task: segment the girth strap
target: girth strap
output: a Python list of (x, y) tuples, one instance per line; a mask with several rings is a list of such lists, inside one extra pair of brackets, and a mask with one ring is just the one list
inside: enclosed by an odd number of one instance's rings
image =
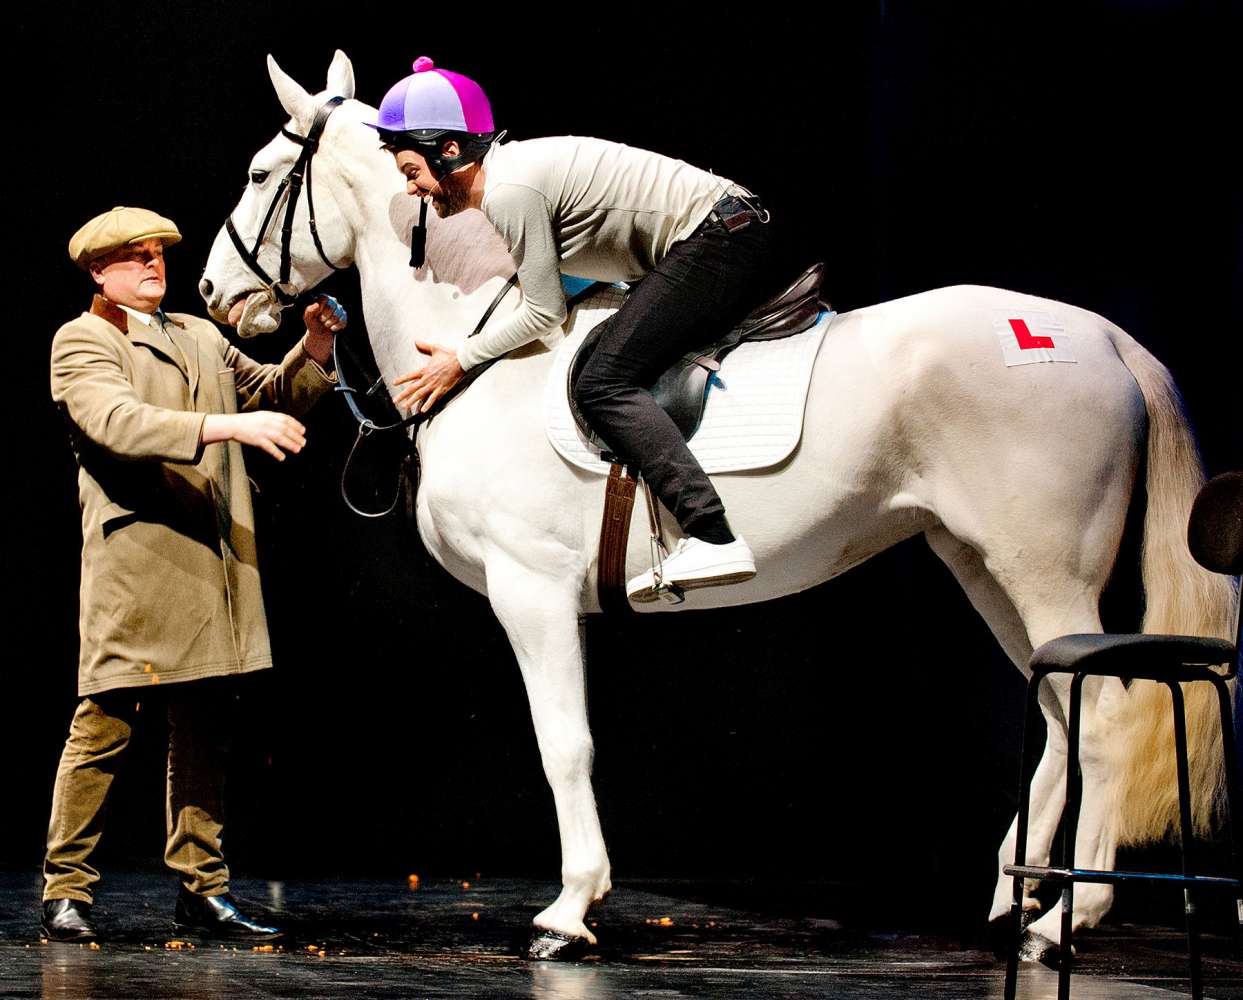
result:
[(637, 482), (637, 478), (621, 463), (616, 462), (611, 465), (605, 488), (605, 499), (602, 518), (597, 571), (597, 595), (601, 608), (606, 614), (631, 613), (632, 609), (626, 596), (626, 553)]

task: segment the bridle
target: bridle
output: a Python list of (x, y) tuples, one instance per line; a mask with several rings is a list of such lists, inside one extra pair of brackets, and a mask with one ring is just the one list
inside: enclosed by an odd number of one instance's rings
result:
[[(338, 95), (326, 101), (317, 111), (307, 135), (302, 136), (282, 128), (281, 132), (285, 137), (301, 146), (302, 150), (297, 160), (282, 180), (264, 216), (252, 249), (248, 249), (236, 229), (231, 214), (226, 218), (225, 227), (240, 257), (283, 307), (291, 306), (298, 294), (289, 292), (291, 269), (291, 244), (294, 216), (304, 180), (306, 187), (309, 215), (309, 227), (314, 244), (322, 260), (335, 272), (346, 269), (330, 261), (324, 250), (317, 229), (315, 208), (313, 198), (311, 165), (328, 118), (345, 100)], [(288, 194), (281, 234), (280, 272), (278, 280), (273, 280), (258, 261), (259, 250), (264, 244), (270, 225), (282, 198)]]

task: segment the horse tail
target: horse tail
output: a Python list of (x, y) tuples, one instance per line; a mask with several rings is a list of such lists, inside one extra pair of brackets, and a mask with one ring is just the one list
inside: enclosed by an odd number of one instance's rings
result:
[[(1171, 374), (1156, 358), (1119, 328), (1109, 328), (1117, 352), (1137, 383), (1148, 413), (1146, 485), (1147, 498), (1141, 561), (1145, 603), (1142, 632), (1228, 638), (1233, 635), (1234, 580), (1200, 567), (1189, 554), (1186, 531), (1191, 506), (1205, 478), (1196, 443)], [(1163, 839), (1180, 829), (1170, 691), (1164, 684), (1137, 680), (1130, 686), (1120, 736), (1125, 759), (1120, 789), (1119, 842), (1140, 845)], [(1189, 765), (1193, 818), (1197, 834), (1206, 834), (1224, 802), (1225, 774), (1221, 740), (1219, 703), (1211, 684), (1182, 685), (1186, 708)]]

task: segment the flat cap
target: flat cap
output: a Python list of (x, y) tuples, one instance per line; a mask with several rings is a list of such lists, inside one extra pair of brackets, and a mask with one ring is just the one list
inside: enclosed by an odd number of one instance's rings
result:
[(119, 206), (92, 219), (75, 232), (68, 244), (69, 257), (81, 268), (87, 270), (91, 261), (120, 247), (158, 237), (166, 247), (181, 241), (181, 235), (175, 224), (169, 219), (143, 208)]

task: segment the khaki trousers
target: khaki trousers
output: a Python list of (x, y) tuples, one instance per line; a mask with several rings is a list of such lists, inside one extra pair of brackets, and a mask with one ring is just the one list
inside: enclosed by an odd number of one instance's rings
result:
[(152, 698), (148, 689), (121, 689), (83, 698), (75, 712), (55, 780), (45, 865), (44, 899), (70, 898), (89, 903), (100, 875), (89, 860), (102, 835), (106, 799), (140, 716), (148, 716), (161, 706), (166, 707), (169, 730), (165, 862), (179, 874), (187, 890), (207, 897), (228, 891), (229, 873), (221, 852), (223, 768), (234, 700), (227, 684), (213, 680), (171, 685)]

